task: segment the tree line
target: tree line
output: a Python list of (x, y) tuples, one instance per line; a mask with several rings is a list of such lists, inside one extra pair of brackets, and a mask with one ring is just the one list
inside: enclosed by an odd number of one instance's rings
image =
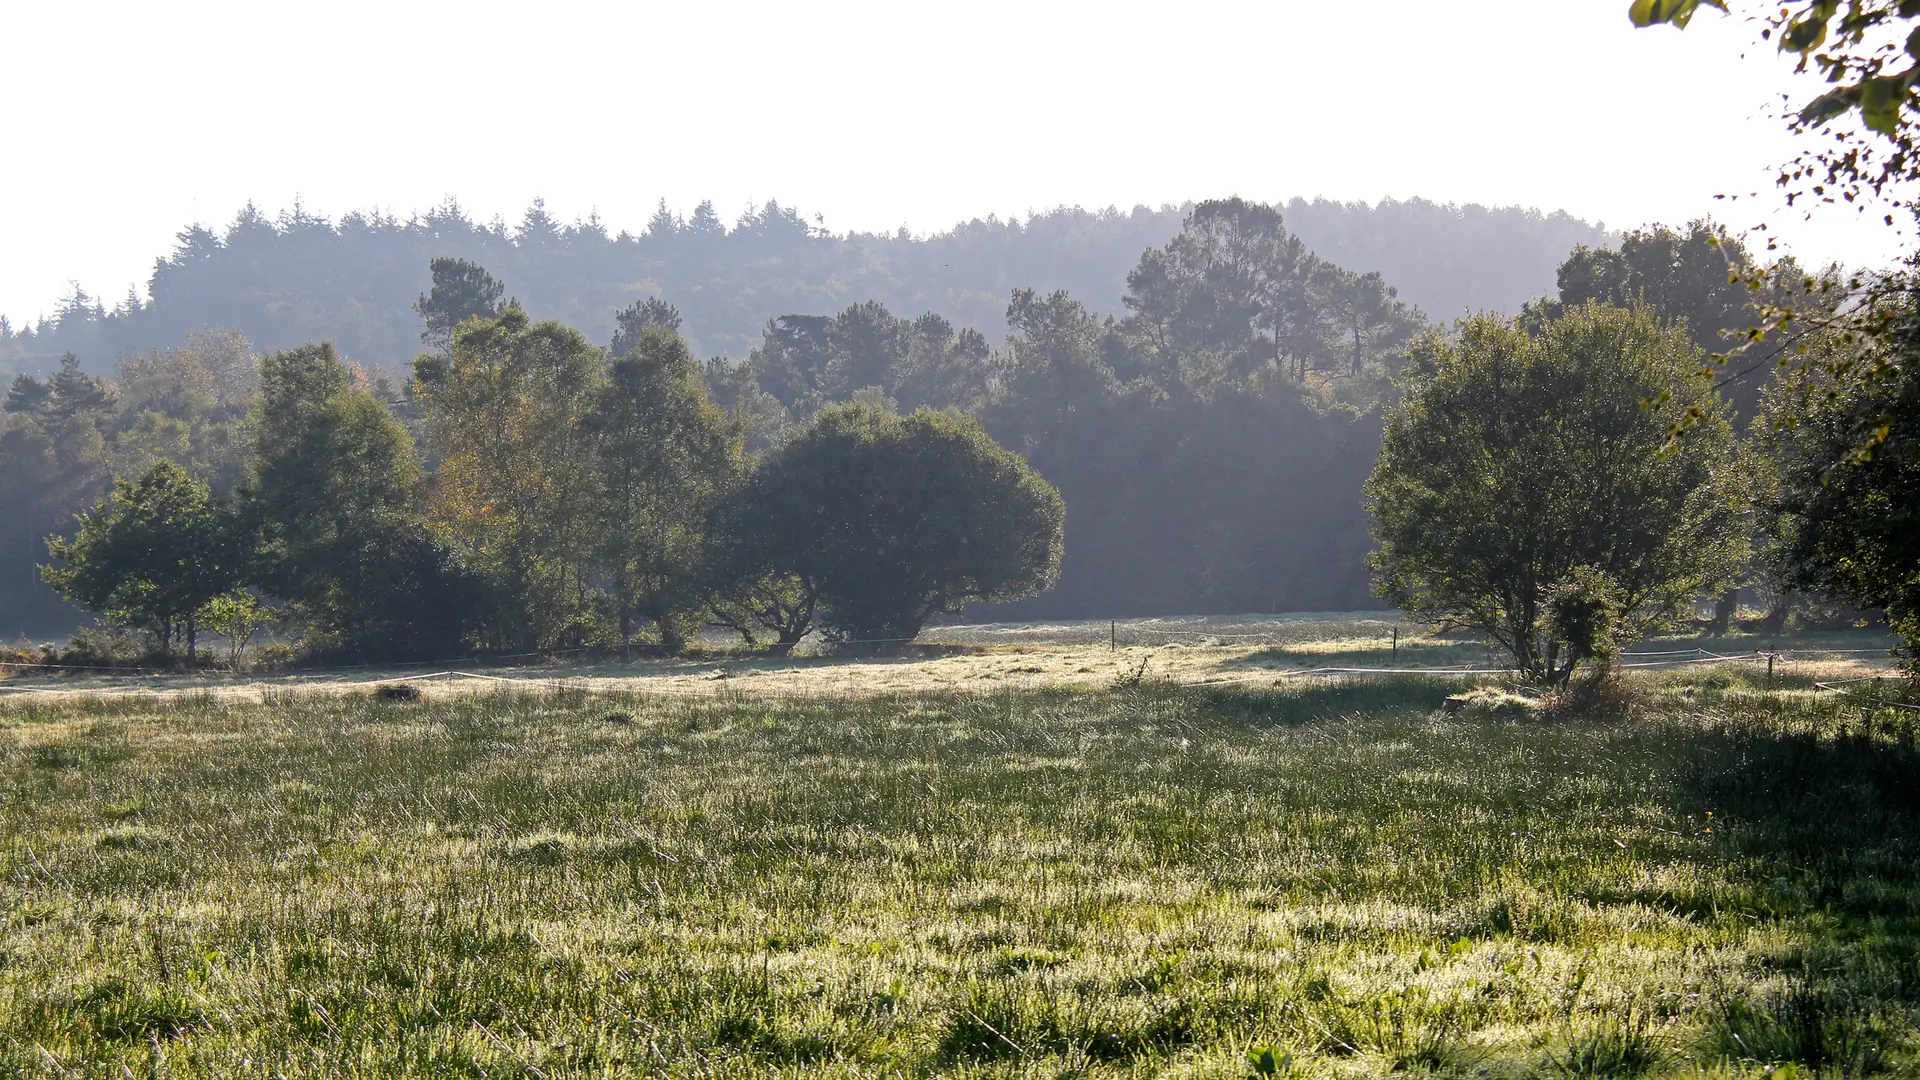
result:
[[(1310, 253), (1274, 207), (1223, 199), (1192, 208), (1172, 240), (1147, 249), (1128, 274), (1122, 316), (1098, 314), (1069, 293), (1015, 289), (1005, 306), (1004, 344), (934, 313), (906, 319), (871, 301), (831, 314), (774, 317), (743, 359), (695, 362), (675, 306), (651, 296), (615, 310), (605, 347), (559, 322), (534, 320), (485, 267), (455, 256), (438, 257), (414, 306), (426, 348), (403, 381), (387, 379), (316, 345), (273, 354), (258, 366), (225, 363), (212, 335), (133, 362), (111, 384), (70, 363), (47, 379), (16, 378), (0, 442), (50, 506), (86, 507), (112, 476), (139, 486), (152, 462), (168, 459), (252, 532), (247, 596), (275, 600), (303, 619), (314, 647), (385, 656), (429, 643), (507, 651), (643, 642), (673, 648), (702, 623), (735, 628), (752, 641), (791, 645), (816, 624), (841, 637), (903, 637), (939, 613), (973, 601), (1001, 618), (1363, 607), (1376, 580), (1399, 602), (1418, 604), (1368, 551), (1383, 528), (1375, 452), (1404, 417), (1445, 351), (1488, 341), (1553, 341), (1565, 319), (1641, 310), (1673, 344), (1651, 370), (1687, 389), (1686, 371), (1745, 319), (1756, 299), (1740, 278), (1747, 254), (1707, 223), (1634, 231), (1616, 247), (1580, 247), (1561, 262), (1556, 296), (1528, 305), (1515, 322), (1487, 315), (1452, 332), (1434, 328), (1378, 275), (1352, 273)], [(919, 502), (822, 486), (842, 446), (887, 447), (888, 461), (911, 459), (911, 439), (975, 446), (982, 476), (1002, 445), (1072, 507), (1057, 542), (1057, 571), (1003, 577), (956, 569), (965, 551), (1027, 551), (1009, 565), (1032, 567), (1035, 531), (969, 534), (961, 484), (919, 485)], [(1729, 618), (1741, 585), (1756, 586), (1780, 612), (1796, 587), (1852, 595), (1786, 572), (1748, 491), (1729, 573), (1698, 574), (1693, 589), (1718, 590)], [(881, 522), (957, 575), (855, 594), (845, 583), (904, 547), (827, 525), (831, 505)], [(1683, 404), (1725, 411), (1727, 453), (1759, 455), (1747, 425), (1766, 411), (1765, 371)], [(1533, 606), (1594, 559), (1529, 570)], [(1582, 400), (1572, 382), (1526, 406), (1565, 422), (1547, 402)], [(873, 465), (843, 471), (842, 485), (862, 476), (911, 478)], [(36, 546), (9, 557), (11, 567), (43, 558)], [(1783, 280), (1802, 271), (1783, 262), (1767, 269)], [(229, 589), (216, 616), (243, 608)]]
[[(1193, 206), (1091, 211), (1066, 207), (1018, 219), (978, 218), (933, 235), (830, 233), (792, 208), (771, 201), (727, 220), (708, 202), (683, 215), (663, 208), (635, 232), (611, 230), (596, 218), (564, 222), (536, 201), (516, 222), (474, 220), (455, 202), (412, 217), (351, 213), (332, 221), (296, 206), (272, 218), (246, 206), (226, 225), (187, 227), (138, 291), (92, 296), (78, 284), (31, 325), (0, 324), (0, 373), (50, 374), (63, 352), (74, 352), (93, 374), (105, 374), (118, 353), (166, 346), (205, 326), (231, 327), (268, 352), (326, 339), (362, 364), (399, 380), (418, 345), (410, 301), (427, 287), (430, 259), (452, 255), (486, 267), (512, 290), (529, 313), (573, 325), (601, 344), (611, 339), (614, 312), (652, 295), (676, 306), (686, 321), (681, 330), (698, 356), (740, 356), (758, 343), (765, 321), (785, 314), (829, 312), (871, 299), (899, 312), (931, 312), (999, 340), (1007, 297), (1014, 288), (1071, 292), (1098, 313), (1121, 315), (1126, 276), (1142, 249), (1164, 243)], [(1371, 205), (1295, 200), (1282, 209), (1307, 248), (1337, 265), (1380, 272), (1409, 302), (1449, 317), (1484, 308), (1512, 311), (1551, 285), (1554, 265), (1575, 244), (1604, 244), (1607, 230), (1562, 214), (1413, 200)]]
[[(1000, 612), (1082, 614), (1355, 606), (1366, 602), (1365, 521), (1356, 496), (1377, 436), (1377, 403), (1387, 390), (1395, 345), (1423, 322), (1377, 275), (1350, 273), (1305, 252), (1274, 208), (1232, 200), (1196, 208), (1187, 227), (1140, 261), (1124, 318), (1095, 314), (1071, 294), (1017, 291), (1005, 305), (1006, 344), (994, 348), (981, 332), (930, 314), (904, 319), (876, 303), (859, 303), (834, 316), (785, 316), (768, 322), (759, 345), (738, 361), (710, 360), (698, 366), (702, 390), (751, 457), (783, 447), (833, 405), (857, 402), (886, 413), (929, 409), (967, 416), (1038, 469), (1073, 505), (1057, 588)], [(239, 484), (247, 456), (273, 446), (264, 418), (288, 408), (264, 384), (260, 400), (230, 409), (189, 393), (135, 400), (71, 363), (50, 379), (21, 378), (4, 435), (21, 449), (8, 474), (42, 506), (8, 541), (7, 609), (30, 628), (51, 628), (73, 617), (33, 578), (42, 536), (66, 530), (71, 516), (102, 496), (113, 479), (135, 479), (152, 458), (136, 456), (137, 432), (187, 430), (192, 440), (237, 452), (212, 470), (176, 446), (170, 458), (223, 494)], [(449, 367), (461, 319), (498, 320), (510, 306), (503, 283), (470, 261), (443, 256), (414, 306), (425, 327), (426, 358), (404, 381), (340, 362), (406, 429), (441, 508), (484, 476), (511, 475), (521, 457), (559, 453), (533, 439), (565, 431), (560, 412), (523, 418), (525, 447), (489, 462), (451, 452), (481, 442), (444, 410), (470, 386)], [(680, 330), (678, 310), (656, 297), (619, 309), (604, 354), (623, 355), (654, 330)], [(220, 362), (197, 340), (144, 359), (195, 386)], [(553, 539), (568, 581), (580, 583), (585, 526)], [(461, 535), (478, 558), (492, 557), (466, 523), (443, 513), (428, 530), (437, 538)], [(84, 409), (56, 403), (83, 385), (94, 398)], [(583, 365), (592, 347), (576, 333), (564, 341)], [(548, 627), (548, 644), (581, 636)]]
[[(326, 343), (265, 356), (252, 454), (240, 483), (225, 497), (173, 461), (162, 459), (82, 515), (72, 538), (54, 538), (45, 579), (64, 596), (120, 625), (148, 630), (164, 651), (180, 643), (190, 659), (203, 625), (241, 639), (265, 599), (304, 629), (311, 655), (385, 660), (614, 644), (630, 649), (641, 629), (656, 646), (679, 649), (689, 629), (718, 609), (749, 635), (770, 630), (788, 645), (818, 625), (833, 639), (911, 638), (928, 618), (975, 600), (1009, 600), (1047, 587), (1059, 567), (1063, 506), (1052, 487), (963, 416), (925, 412), (902, 416), (855, 404), (829, 409), (756, 464), (743, 459), (737, 434), (707, 400), (695, 359), (672, 329), (652, 326), (615, 355), (555, 321), (536, 322), (510, 303), (495, 313), (467, 315), (453, 328), (445, 352), (419, 358), (413, 397), (434, 469), (428, 475), (408, 429)], [(784, 618), (761, 619), (763, 598), (785, 602)]]

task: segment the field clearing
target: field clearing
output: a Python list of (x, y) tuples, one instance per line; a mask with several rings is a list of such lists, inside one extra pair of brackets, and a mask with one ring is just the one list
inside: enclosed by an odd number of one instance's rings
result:
[[(0, 1076), (1213, 1076), (1871, 1076), (1920, 1070), (1920, 715), (1813, 688), (1806, 672), (1782, 672), (1770, 690), (1749, 667), (1636, 672), (1630, 713), (1566, 720), (1504, 696), (1449, 716), (1438, 705), (1471, 680), (1422, 676), (1202, 686), (1148, 681), (1091, 690), (1005, 684), (974, 692), (672, 696), (597, 683), (386, 703), (365, 692), (0, 699)], [(1211, 672), (1270, 661), (1240, 645), (1161, 650), (1207, 655)], [(965, 661), (1050, 655), (994, 650)]]
[[(206, 692), (256, 697), (294, 691), (345, 692), (379, 682), (412, 679), (429, 696), (486, 694), (519, 683), (524, 689), (574, 688), (673, 695), (842, 697), (852, 695), (1057, 688), (1104, 689), (1122, 680), (1273, 688), (1320, 668), (1349, 668), (1424, 671), (1501, 669), (1502, 655), (1475, 639), (1435, 636), (1389, 612), (1363, 612), (933, 626), (915, 644), (895, 655), (840, 655), (813, 644), (790, 658), (743, 652), (715, 638), (694, 658), (580, 663), (559, 656), (513, 665), (473, 662), (250, 677), (218, 674), (129, 676), (115, 673), (30, 674), (0, 683), (5, 693)], [(1740, 635), (1652, 639), (1635, 646), (1644, 663), (1675, 664), (1721, 657), (1748, 657), (1743, 665), (1765, 670), (1753, 657), (1765, 649), (1783, 652), (1777, 671), (1825, 680), (1870, 676), (1890, 669), (1892, 640), (1879, 630), (1793, 634), (1770, 640)]]

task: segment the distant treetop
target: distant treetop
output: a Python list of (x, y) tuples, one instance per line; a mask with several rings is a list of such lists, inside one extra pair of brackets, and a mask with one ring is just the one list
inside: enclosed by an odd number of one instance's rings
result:
[[(613, 341), (618, 314), (652, 297), (674, 308), (695, 355), (743, 357), (759, 343), (768, 320), (787, 315), (825, 316), (871, 299), (895, 311), (928, 312), (998, 339), (1012, 290), (1069, 291), (1097, 313), (1121, 315), (1127, 276), (1146, 249), (1166, 246), (1194, 205), (1097, 210), (1057, 208), (1022, 218), (977, 217), (936, 234), (829, 232), (796, 208), (771, 201), (740, 214), (730, 228), (711, 201), (680, 217), (663, 203), (639, 234), (610, 231), (597, 217), (565, 223), (538, 201), (516, 222), (475, 222), (456, 200), (408, 218), (355, 211), (332, 221), (298, 206), (271, 219), (250, 203), (223, 230), (194, 225), (179, 232), (174, 250), (157, 259), (146, 290), (111, 308), (77, 285), (47, 319), (0, 333), (0, 371), (51, 371), (62, 352), (73, 351), (88, 370), (105, 371), (119, 352), (167, 346), (206, 326), (232, 327), (268, 351), (326, 338), (361, 364), (397, 371), (420, 348), (420, 315), (429, 315), (430, 345), (462, 318), (498, 304), (506, 281), (531, 316), (561, 319), (601, 343)], [(1309, 253), (1358, 275), (1374, 272), (1402, 301), (1443, 320), (1480, 308), (1516, 312), (1525, 301), (1553, 291), (1555, 266), (1576, 244), (1605, 245), (1615, 238), (1603, 228), (1559, 213), (1406, 200), (1368, 204), (1297, 200), (1273, 207)], [(458, 268), (463, 264), (499, 275), (489, 283)], [(456, 271), (444, 281), (428, 269), (437, 260)]]

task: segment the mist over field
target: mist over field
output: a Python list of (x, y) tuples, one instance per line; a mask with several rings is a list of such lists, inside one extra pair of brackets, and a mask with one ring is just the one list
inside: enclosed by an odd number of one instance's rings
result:
[[(247, 204), (226, 225), (184, 227), (173, 251), (156, 253), (150, 282), (130, 296), (96, 295), (77, 283), (41, 320), (0, 337), (0, 368), (44, 374), (71, 350), (88, 370), (108, 372), (121, 352), (169, 346), (194, 329), (237, 329), (259, 348), (280, 349), (323, 338), (363, 364), (397, 372), (419, 351), (418, 320), (410, 305), (431, 286), (427, 263), (448, 254), (486, 265), (535, 316), (563, 319), (599, 341), (611, 340), (615, 311), (647, 296), (660, 296), (682, 312), (682, 331), (699, 356), (745, 357), (768, 320), (785, 315), (826, 315), (870, 299), (908, 316), (931, 312), (1000, 341), (1006, 334), (1006, 299), (1012, 288), (1070, 291), (1098, 314), (1122, 315), (1126, 278), (1142, 251), (1168, 242), (1191, 207), (1059, 209), (1020, 219), (976, 218), (931, 235), (831, 233), (777, 200), (725, 221), (708, 201), (676, 212), (663, 205), (651, 221), (616, 230), (596, 219), (561, 221), (536, 203), (516, 222), (475, 222), (452, 202), (402, 218), (353, 212), (334, 222), (297, 208), (269, 218)], [(1509, 312), (1554, 290), (1557, 263), (1577, 245), (1605, 246), (1619, 234), (1557, 211), (1443, 204), (1417, 199), (1370, 204), (1296, 199), (1281, 208), (1288, 228), (1321, 258), (1350, 270), (1379, 272), (1403, 300), (1442, 320), (1485, 309)]]
[(193, 0), (166, 6), (15, 5), (0, 80), (14, 130), (0, 195), (0, 1077), (1005, 1080), (1895, 1080), (1920, 1065), (1920, 3), (1643, 0), (1116, 5), (818, 3), (259, 5)]
[[(244, 481), (249, 352), (272, 352), (327, 341), (426, 439), (410, 387), (414, 357), (431, 351), (419, 305), (436, 289), (433, 260), (466, 259), (533, 318), (553, 318), (620, 352), (656, 305), (705, 366), (706, 393), (737, 420), (749, 452), (764, 452), (823, 406), (873, 391), (900, 408), (950, 408), (974, 414), (1064, 490), (1074, 512), (1059, 587), (999, 614), (1086, 616), (1364, 607), (1365, 527), (1357, 497), (1395, 348), (1420, 326), (1483, 309), (1511, 311), (1556, 292), (1558, 266), (1574, 248), (1618, 243), (1619, 235), (1560, 213), (1409, 202), (1252, 204), (1229, 199), (1215, 243), (1251, 245), (1241, 257), (1271, 262), (1272, 282), (1231, 301), (1271, 312), (1215, 313), (1182, 328), (1177, 346), (1149, 325), (1190, 321), (1155, 291), (1156, 253), (1182, 244), (1197, 205), (1125, 212), (1063, 209), (1016, 221), (974, 220), (933, 236), (830, 233), (772, 201), (728, 224), (704, 201), (682, 215), (663, 205), (637, 235), (592, 221), (559, 222), (536, 202), (515, 225), (474, 223), (454, 203), (402, 220), (351, 213), (335, 223), (295, 209), (270, 221), (248, 205), (223, 230), (190, 227), (157, 263), (146, 293), (111, 306), (76, 291), (53, 318), (0, 336), (0, 360), (26, 375), (101, 378), (100, 459), (57, 481), (15, 472), (20, 514), (0, 574), (13, 600), (1, 607), (14, 632), (64, 632), (77, 618), (41, 583), (36, 552), (94, 486), (165, 457), (190, 460), (221, 490)], [(1091, 365), (1071, 389), (1019, 371), (1023, 365)], [(1287, 354), (1284, 382), (1246, 380)], [(1077, 414), (1068, 443), (1051, 434), (1063, 407)], [(1195, 282), (1216, 254), (1182, 253)], [(1287, 551), (1312, 551), (1311, 568), (1292, 565)], [(1288, 497), (1246, 500), (1246, 484)]]

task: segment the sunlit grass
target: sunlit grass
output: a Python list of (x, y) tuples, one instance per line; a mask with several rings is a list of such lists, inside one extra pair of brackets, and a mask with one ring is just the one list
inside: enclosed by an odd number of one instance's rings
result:
[(1413, 678), (1268, 689), (1168, 687), (878, 695), (854, 699), (680, 698), (559, 691), (383, 704), (359, 693), (275, 701), (32, 699), (0, 707), (0, 1075), (189, 1076), (768, 1074), (853, 1075), (1384, 1075), (1762, 1075), (1770, 1065), (1847, 1077), (1914, 1069), (1920, 970), (1920, 764), (1910, 715), (1736, 672), (1649, 676), (1632, 715), (1601, 722), (1525, 710), (1440, 712), (1459, 680)]
[[(1106, 689), (1118, 682), (1145, 679), (1195, 685), (1227, 683), (1269, 688), (1301, 671), (1323, 667), (1406, 670), (1501, 670), (1509, 661), (1499, 650), (1471, 637), (1440, 635), (1390, 614), (1358, 612), (986, 624), (929, 627), (919, 644), (881, 655), (811, 643), (796, 656), (774, 656), (711, 640), (683, 658), (585, 661), (573, 654), (514, 658), (515, 667), (490, 667), (481, 661), (451, 661), (438, 666), (520, 681), (521, 688), (544, 689), (556, 683), (682, 695), (866, 696), (945, 692), (996, 693), (1047, 688)], [(105, 672), (38, 673), (0, 683), (0, 690), (14, 695), (31, 691), (198, 692), (276, 699), (297, 691), (354, 689), (375, 681), (426, 676), (437, 670), (413, 667), (339, 670), (315, 673), (216, 673), (130, 676)], [(1881, 630), (1789, 634), (1764, 645), (1787, 654), (1776, 666), (1779, 676), (1838, 678), (1891, 671), (1890, 640)], [(1634, 651), (1686, 652), (1653, 658), (1665, 663), (1713, 652), (1760, 672), (1756, 639), (1685, 637), (1641, 642)], [(429, 696), (499, 689), (487, 679), (455, 677), (420, 682)]]

